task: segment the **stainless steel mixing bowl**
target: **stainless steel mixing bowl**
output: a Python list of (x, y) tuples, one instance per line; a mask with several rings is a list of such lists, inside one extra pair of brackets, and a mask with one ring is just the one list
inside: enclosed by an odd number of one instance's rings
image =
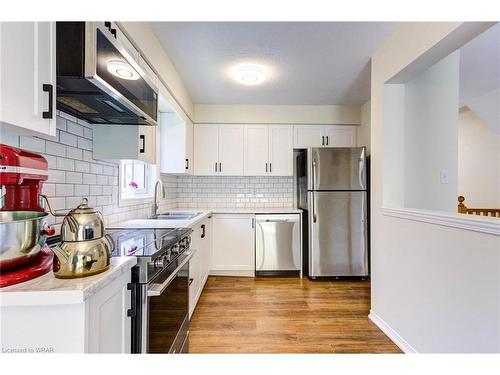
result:
[(0, 214), (0, 269), (3, 270), (16, 267), (26, 262), (38, 253), (45, 243), (47, 237), (44, 232), (46, 225), (46, 218), (48, 214), (44, 212), (26, 211), (2, 211)]

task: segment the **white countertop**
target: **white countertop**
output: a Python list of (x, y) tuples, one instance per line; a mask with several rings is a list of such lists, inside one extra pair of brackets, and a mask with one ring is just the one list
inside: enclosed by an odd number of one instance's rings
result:
[(110, 269), (97, 275), (73, 279), (59, 279), (55, 277), (52, 271), (42, 276), (25, 282), (0, 289), (0, 307), (15, 306), (42, 305), (77, 304), (83, 302), (98, 291), (126, 272), (135, 265), (137, 261), (135, 257), (112, 257), (111, 262)]
[(108, 229), (144, 228), (154, 229), (163, 228), (178, 228), (183, 227), (188, 228), (192, 228), (201, 221), (212, 214), (291, 214), (289, 213), (298, 214), (302, 213), (302, 210), (297, 208), (240, 208), (231, 207), (227, 208), (200, 209), (192, 208), (180, 208), (169, 210), (169, 212), (174, 212), (178, 211), (185, 212), (199, 212), (201, 214), (190, 220), (171, 220), (149, 219), (137, 219), (124, 221), (107, 226)]

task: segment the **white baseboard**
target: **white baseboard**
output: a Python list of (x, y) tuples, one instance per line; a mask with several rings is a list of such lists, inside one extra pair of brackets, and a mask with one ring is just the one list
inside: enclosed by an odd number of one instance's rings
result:
[(419, 353), (415, 349), (394, 330), (382, 319), (374, 312), (371, 309), (368, 316), (370, 320), (388, 336), (403, 352), (407, 354), (412, 353)]

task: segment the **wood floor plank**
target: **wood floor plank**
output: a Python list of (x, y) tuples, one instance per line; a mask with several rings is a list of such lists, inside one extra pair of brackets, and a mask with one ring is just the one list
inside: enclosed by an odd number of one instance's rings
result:
[(311, 281), (307, 279), (291, 278), (266, 278), (226, 277), (216, 276), (208, 279), (190, 323), (190, 333), (189, 352), (194, 353), (400, 353), (399, 348), (380, 331), (367, 317), (370, 307), (370, 281), (337, 280), (333, 281)]

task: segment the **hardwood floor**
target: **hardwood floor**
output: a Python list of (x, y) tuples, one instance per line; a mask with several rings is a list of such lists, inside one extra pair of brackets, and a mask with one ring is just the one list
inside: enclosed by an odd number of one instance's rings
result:
[(388, 339), (367, 317), (370, 306), (370, 281), (311, 281), (307, 279), (287, 278), (209, 277), (191, 320), (189, 349), (190, 353), (400, 353), (399, 348)]

